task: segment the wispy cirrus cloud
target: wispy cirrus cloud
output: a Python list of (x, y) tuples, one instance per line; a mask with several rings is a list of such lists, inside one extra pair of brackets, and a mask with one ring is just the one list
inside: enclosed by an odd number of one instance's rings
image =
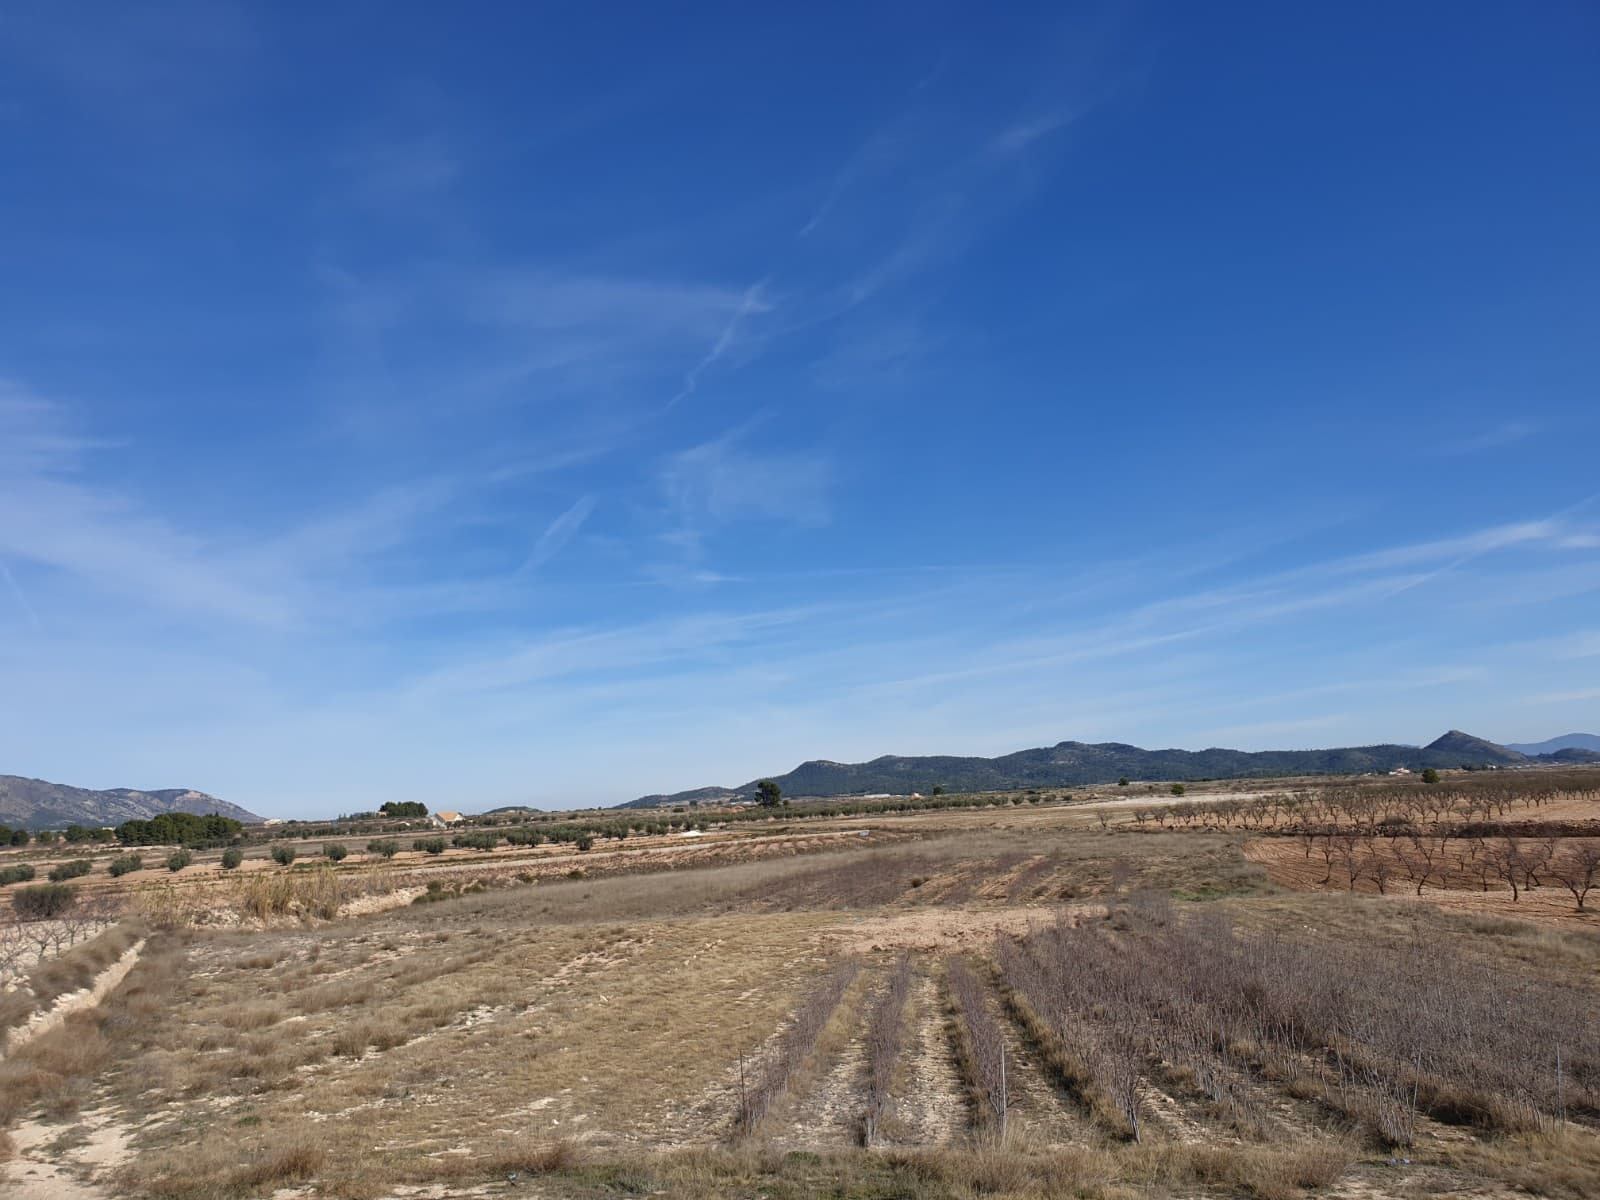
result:
[(550, 561), (566, 547), (577, 535), (594, 510), (597, 500), (594, 495), (584, 495), (548, 524), (537, 539), (528, 557), (519, 569), (522, 574), (535, 571)]
[(1511, 421), (1476, 435), (1441, 445), (1432, 452), (1440, 457), (1455, 457), (1476, 454), (1502, 448), (1533, 437), (1542, 431), (1538, 425), (1525, 421)]

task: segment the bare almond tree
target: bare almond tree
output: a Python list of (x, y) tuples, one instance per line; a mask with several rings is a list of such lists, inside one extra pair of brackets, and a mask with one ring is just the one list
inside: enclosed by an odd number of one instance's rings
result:
[(1600, 841), (1575, 841), (1552, 858), (1547, 869), (1549, 874), (1572, 894), (1578, 911), (1584, 911), (1587, 894), (1600, 882)]

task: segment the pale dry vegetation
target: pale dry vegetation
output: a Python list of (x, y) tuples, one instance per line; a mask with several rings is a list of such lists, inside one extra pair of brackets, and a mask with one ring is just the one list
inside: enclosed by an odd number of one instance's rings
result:
[[(115, 1195), (184, 1198), (294, 1194), (381, 1200), (409, 1187), (455, 1195), (490, 1186), (560, 1196), (1132, 1197), (1507, 1194), (1517, 1188), (1571, 1200), (1600, 1193), (1600, 937), (1586, 929), (1440, 911), (1404, 888), (1285, 892), (1243, 850), (1263, 835), (1304, 851), (1284, 814), (1156, 820), (1023, 804), (994, 809), (920, 812), (790, 844), (779, 828), (755, 858), (638, 855), (638, 871), (570, 865), (542, 872), (440, 874), (408, 904), (354, 920), (337, 918), (345, 864), (246, 872), (228, 884), (254, 927), (209, 928), (190, 919), (155, 920), (141, 959), (110, 999), (0, 1059), (0, 1125), (107, 1120), (125, 1133), (127, 1150), (99, 1178)], [(38, 997), (80, 981), (146, 931), (125, 925), (40, 969)], [(976, 931), (956, 947), (896, 933), (932, 924)], [(1571, 796), (1538, 804), (1573, 821)]]

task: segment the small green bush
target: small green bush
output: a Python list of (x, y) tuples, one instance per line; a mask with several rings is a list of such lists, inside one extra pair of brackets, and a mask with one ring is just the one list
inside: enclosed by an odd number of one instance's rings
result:
[(0, 886), (10, 885), (14, 883), (30, 881), (35, 878), (35, 868), (30, 864), (17, 864), (0, 869)]
[(175, 873), (182, 870), (193, 862), (193, 855), (187, 849), (179, 849), (171, 854), (166, 861), (167, 870)]
[(1170, 789), (1172, 795), (1177, 796), (1183, 796), (1186, 790), (1185, 785), (1181, 783), (1173, 783)]
[(1431, 767), (1424, 770), (1421, 777), (1423, 783), (1428, 784), (1435, 784), (1439, 782), (1440, 777), (1437, 770)]
[(576, 840), (576, 846), (579, 851), (589, 851), (592, 847), (594, 843), (593, 837), (587, 833), (582, 833)]
[(92, 868), (92, 862), (87, 859), (77, 859), (58, 864), (50, 870), (48, 877), (51, 882), (58, 883), (74, 878), (89, 874)]
[(412, 849), (434, 855), (442, 854), (446, 848), (446, 842), (441, 838), (431, 838), (429, 839), (415, 839), (412, 844)]
[(143, 863), (140, 854), (124, 854), (112, 860), (108, 867), (109, 874), (115, 878), (142, 869)]
[(225, 870), (232, 870), (238, 868), (242, 862), (244, 857), (242, 849), (235, 847), (225, 849), (221, 857), (221, 867)]
[(282, 845), (272, 847), (271, 856), (274, 862), (286, 867), (294, 862), (296, 855), (296, 849), (292, 846)]
[(392, 859), (399, 850), (399, 845), (397, 841), (390, 839), (375, 839), (367, 844), (366, 849), (367, 853), (380, 856), (386, 859)]
[(350, 850), (342, 843), (335, 842), (323, 845), (323, 853), (325, 857), (334, 862), (340, 862), (348, 856)]
[(75, 902), (76, 893), (68, 884), (56, 882), (22, 888), (13, 894), (13, 908), (19, 918), (26, 920), (36, 920), (56, 917), (68, 911)]

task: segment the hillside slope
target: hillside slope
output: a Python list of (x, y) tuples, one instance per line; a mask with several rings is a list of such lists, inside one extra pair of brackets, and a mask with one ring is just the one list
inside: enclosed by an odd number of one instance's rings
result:
[[(788, 796), (822, 797), (856, 794), (929, 792), (936, 786), (955, 792), (1048, 786), (1078, 786), (1129, 779), (1190, 780), (1317, 774), (1348, 774), (1470, 766), (1511, 766), (1541, 761), (1454, 729), (1424, 748), (1392, 744), (1328, 749), (1249, 752), (1223, 748), (1146, 750), (1129, 744), (1066, 742), (992, 758), (953, 756), (883, 756), (861, 764), (812, 759), (784, 775), (771, 776)], [(711, 788), (642, 797), (619, 807), (646, 808), (695, 800), (714, 802), (754, 794), (756, 780), (735, 789)]]
[(261, 818), (245, 809), (191, 789), (165, 789), (153, 791), (120, 788), (97, 791), (18, 776), (0, 775), (0, 824), (31, 829), (59, 828), (75, 823), (93, 827), (116, 825), (128, 819), (148, 819), (165, 812), (187, 812), (202, 815), (216, 813), (248, 823), (258, 823)]

